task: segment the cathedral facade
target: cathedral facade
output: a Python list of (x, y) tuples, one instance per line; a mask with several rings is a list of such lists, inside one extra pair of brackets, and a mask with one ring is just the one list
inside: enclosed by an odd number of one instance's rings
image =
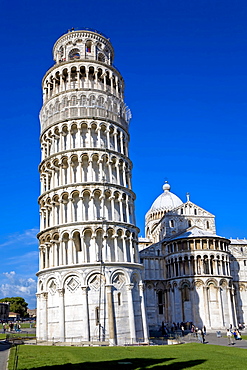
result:
[(166, 182), (163, 187), (163, 192), (153, 203), (145, 218), (145, 238), (140, 238), (139, 245), (141, 262), (144, 266), (145, 298), (149, 328), (156, 330), (160, 328), (162, 322), (168, 325), (189, 322), (198, 327), (206, 326), (208, 330), (227, 329), (230, 325), (234, 327), (247, 321), (247, 240), (227, 239), (216, 234), (215, 221), (215, 216), (197, 205), (191, 202), (188, 195), (185, 203), (170, 191), (170, 185)]

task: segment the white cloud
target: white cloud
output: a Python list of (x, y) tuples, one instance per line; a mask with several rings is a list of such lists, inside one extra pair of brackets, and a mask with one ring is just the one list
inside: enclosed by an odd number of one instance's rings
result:
[(37, 240), (36, 236), (39, 231), (39, 229), (35, 228), (31, 229), (29, 229), (24, 231), (21, 233), (18, 232), (8, 235), (8, 237), (6, 241), (0, 244), (0, 248), (3, 247), (5, 247), (11, 245), (18, 244), (19, 246), (20, 242), (22, 245), (34, 245), (38, 243)]
[(29, 308), (36, 308), (36, 299), (35, 295), (36, 291), (36, 280), (30, 277), (18, 274), (14, 271), (9, 271), (11, 272), (6, 272), (2, 273), (1, 283), (0, 288), (0, 298), (19, 296), (23, 297), (29, 305)]
[(21, 255), (9, 257), (6, 260), (5, 265), (21, 265), (22, 269), (23, 267), (23, 265), (37, 265), (38, 263), (38, 257), (39, 253), (38, 250), (36, 251), (31, 251), (27, 253)]

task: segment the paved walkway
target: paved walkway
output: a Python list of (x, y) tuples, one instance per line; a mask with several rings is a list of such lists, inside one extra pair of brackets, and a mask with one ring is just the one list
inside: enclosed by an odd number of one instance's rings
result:
[(5, 370), (7, 367), (7, 363), (9, 351), (9, 349), (11, 346), (4, 341), (0, 341), (0, 368), (1, 370)]
[[(205, 344), (220, 345), (225, 346), (229, 346), (230, 348), (230, 345), (228, 345), (228, 339), (226, 336), (226, 332), (222, 332), (222, 337), (217, 337), (216, 333), (210, 333), (205, 336)], [(234, 340), (234, 338), (232, 338), (232, 341), (233, 343), (231, 347), (236, 347), (240, 348), (247, 349), (247, 340)], [(182, 338), (182, 341), (186, 342), (184, 343), (199, 342), (197, 339), (189, 334)]]

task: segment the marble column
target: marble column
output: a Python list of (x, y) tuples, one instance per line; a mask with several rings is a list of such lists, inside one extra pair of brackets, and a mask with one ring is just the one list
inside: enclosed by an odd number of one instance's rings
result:
[(48, 298), (48, 294), (47, 292), (43, 292), (42, 295), (42, 304), (43, 308), (42, 313), (42, 320), (43, 336), (43, 340), (47, 341), (48, 339), (48, 315), (47, 308)]
[(40, 338), (40, 325), (41, 321), (40, 316), (40, 305), (41, 297), (41, 293), (36, 293), (37, 303), (37, 310), (36, 327), (36, 336), (39, 340)]
[(108, 320), (109, 342), (111, 346), (116, 344), (115, 321), (114, 320), (114, 309), (113, 304), (112, 289), (112, 285), (108, 284), (110, 285), (106, 285), (107, 302)]
[(89, 322), (88, 303), (88, 288), (87, 286), (83, 286), (81, 287), (82, 291), (82, 296), (83, 310), (82, 315), (83, 313), (83, 321), (82, 340), (85, 341), (90, 341), (90, 329)]
[(144, 342), (148, 343), (149, 339), (149, 335), (147, 323), (146, 311), (145, 309), (144, 292), (144, 288), (145, 288), (143, 283), (139, 283), (139, 291), (141, 302), (141, 311), (142, 315), (143, 331), (143, 337)]
[(136, 333), (135, 326), (134, 309), (133, 304), (132, 289), (134, 288), (134, 284), (132, 283), (127, 285), (126, 286), (127, 290), (128, 302), (128, 308), (129, 310), (128, 315), (129, 321), (130, 335), (130, 339), (131, 343), (135, 343), (136, 341)]
[(60, 342), (65, 342), (65, 319), (64, 310), (65, 312), (64, 305), (64, 289), (58, 289), (59, 297), (59, 318)]

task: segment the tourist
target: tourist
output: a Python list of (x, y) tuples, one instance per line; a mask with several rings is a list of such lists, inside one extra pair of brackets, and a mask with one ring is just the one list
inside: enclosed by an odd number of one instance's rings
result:
[(240, 331), (237, 330), (236, 333), (236, 340), (242, 340), (242, 339)]
[(198, 327), (195, 327), (195, 335), (197, 339), (198, 333)]
[(232, 333), (229, 328), (228, 330), (227, 328), (227, 334), (226, 332), (228, 340), (228, 345), (234, 344), (232, 338)]
[(205, 342), (205, 337), (203, 329), (199, 330), (199, 335), (200, 337), (199, 338), (202, 344), (206, 343)]
[(237, 329), (235, 328), (232, 333), (234, 337), (235, 340), (237, 340)]

